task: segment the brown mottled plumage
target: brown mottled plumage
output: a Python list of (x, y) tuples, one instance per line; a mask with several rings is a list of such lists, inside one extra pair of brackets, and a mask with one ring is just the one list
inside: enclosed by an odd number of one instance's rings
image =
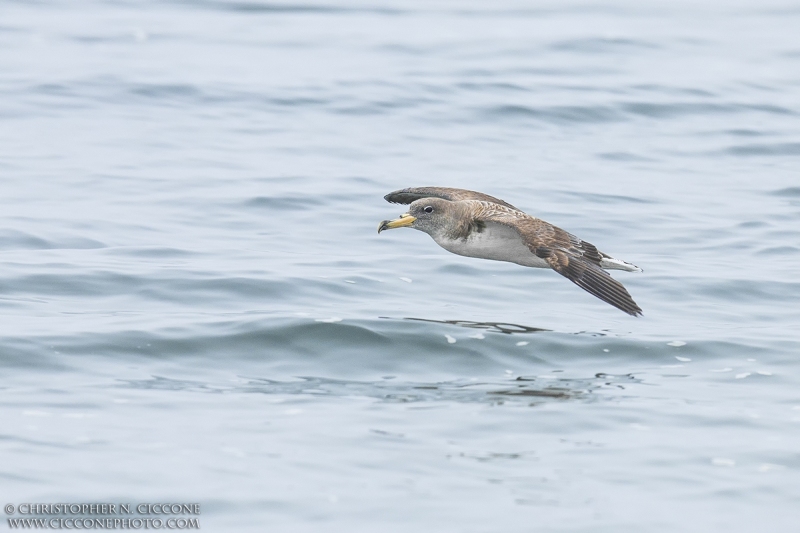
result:
[(409, 212), (395, 221), (382, 221), (378, 231), (406, 226), (429, 233), (439, 245), (447, 250), (460, 255), (512, 262), (525, 266), (551, 268), (591, 294), (633, 316), (641, 315), (642, 311), (621, 283), (612, 278), (604, 269), (615, 269), (629, 271), (641, 271), (638, 267), (616, 259), (597, 250), (595, 246), (553, 225), (525, 213), (504, 201), (482, 193), (466, 190), (440, 187), (405, 188), (386, 195), (385, 199), (391, 203), (410, 204)]

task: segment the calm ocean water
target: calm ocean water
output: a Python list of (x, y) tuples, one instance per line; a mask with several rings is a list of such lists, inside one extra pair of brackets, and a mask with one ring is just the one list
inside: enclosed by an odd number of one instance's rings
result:
[[(49, 1), (0, 3), (0, 495), (2, 502), (199, 502), (202, 528), (210, 531), (665, 532), (796, 532), (800, 518), (800, 23), (800, 9), (791, 2), (471, 2)], [(375, 232), (378, 222), (404, 212), (381, 199), (389, 190), (422, 185), (458, 186), (496, 195), (645, 269), (642, 274), (616, 273), (645, 312), (636, 320), (592, 297), (552, 272), (453, 256), (418, 231)]]

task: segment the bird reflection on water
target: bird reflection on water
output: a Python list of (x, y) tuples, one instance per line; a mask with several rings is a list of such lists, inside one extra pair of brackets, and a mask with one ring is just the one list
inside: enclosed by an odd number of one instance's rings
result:
[(377, 381), (365, 381), (343, 380), (308, 376), (290, 380), (274, 380), (266, 378), (243, 377), (243, 383), (233, 385), (171, 379), (157, 376), (142, 380), (120, 380), (120, 388), (153, 389), (207, 393), (249, 393), (291, 396), (366, 397), (389, 403), (412, 403), (445, 401), (463, 403), (487, 403), (493, 405), (522, 402), (535, 407), (545, 401), (571, 400), (596, 401), (603, 397), (597, 392), (624, 389), (626, 385), (642, 382), (632, 374), (616, 375), (600, 373), (590, 378), (558, 378), (554, 376), (522, 376), (493, 380), (472, 381), (465, 379), (429, 383), (405, 381), (395, 381), (394, 376), (387, 376)]
[[(545, 332), (551, 330), (515, 324), (499, 322), (483, 322), (463, 320), (438, 320), (410, 317), (404, 317), (403, 320), (408, 320), (435, 323), (454, 325), (469, 328), (486, 330), (490, 332), (508, 334), (521, 334)], [(393, 319), (390, 317), (379, 317), (383, 319)]]

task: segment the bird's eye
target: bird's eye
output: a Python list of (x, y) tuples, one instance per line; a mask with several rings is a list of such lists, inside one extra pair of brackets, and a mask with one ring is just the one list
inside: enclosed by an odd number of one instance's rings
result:
[(432, 213), (434, 209), (433, 208), (432, 206), (427, 206), (424, 208), (424, 212), (428, 213)]

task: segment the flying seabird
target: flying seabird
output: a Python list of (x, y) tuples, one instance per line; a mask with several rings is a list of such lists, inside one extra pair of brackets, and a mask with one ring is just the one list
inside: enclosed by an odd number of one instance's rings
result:
[(553, 225), (525, 213), (507, 202), (482, 193), (462, 189), (439, 187), (404, 188), (390, 193), (383, 198), (391, 203), (410, 204), (408, 211), (395, 220), (383, 220), (378, 227), (378, 233), (387, 229), (408, 227), (428, 233), (442, 248), (459, 255), (510, 262), (529, 267), (551, 268), (594, 296), (633, 316), (641, 315), (642, 311), (621, 283), (610, 276), (605, 270), (642, 271), (637, 266), (614, 258), (600, 251), (593, 245)]

